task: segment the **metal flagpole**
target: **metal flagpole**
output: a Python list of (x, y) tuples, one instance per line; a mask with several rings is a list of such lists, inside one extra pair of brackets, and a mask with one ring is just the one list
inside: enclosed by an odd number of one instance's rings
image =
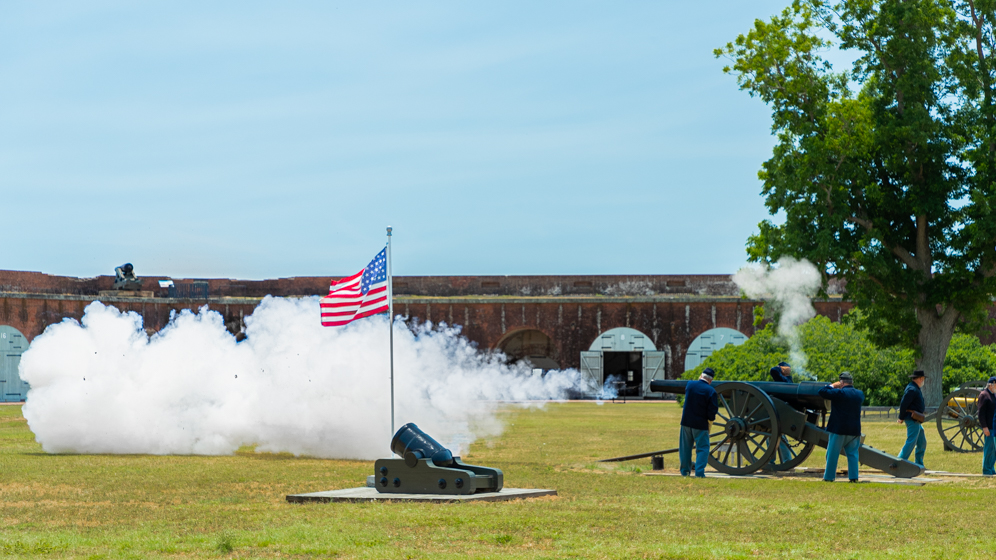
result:
[(391, 401), (390, 405), (391, 409), (391, 433), (393, 437), (395, 429), (394, 377), (393, 346), (393, 298), (391, 244), (392, 232), (393, 227), (387, 226), (387, 294), (389, 305), (389, 322), (390, 358), (390, 395)]

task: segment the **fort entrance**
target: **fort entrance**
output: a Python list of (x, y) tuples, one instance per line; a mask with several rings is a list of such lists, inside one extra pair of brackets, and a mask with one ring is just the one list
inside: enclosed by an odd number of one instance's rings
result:
[(650, 380), (665, 378), (665, 352), (658, 351), (652, 341), (643, 333), (632, 328), (618, 327), (609, 330), (599, 336), (585, 352), (581, 352), (581, 372), (593, 386), (602, 388), (602, 394), (634, 398), (643, 398), (649, 391)]
[(20, 379), (18, 370), (21, 356), (28, 348), (28, 340), (18, 329), (7, 325), (0, 325), (0, 402), (17, 402), (24, 401), (29, 387), (27, 383)]

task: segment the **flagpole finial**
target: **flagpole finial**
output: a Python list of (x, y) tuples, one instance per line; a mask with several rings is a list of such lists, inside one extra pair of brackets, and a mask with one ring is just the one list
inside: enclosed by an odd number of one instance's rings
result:
[(387, 236), (392, 236), (392, 232), (393, 228), (391, 226), (387, 226)]

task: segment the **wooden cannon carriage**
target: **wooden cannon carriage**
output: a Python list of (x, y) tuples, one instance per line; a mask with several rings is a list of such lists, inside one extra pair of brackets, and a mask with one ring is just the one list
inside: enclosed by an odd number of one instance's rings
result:
[[(712, 384), (718, 394), (719, 412), (710, 432), (709, 465), (721, 472), (733, 475), (750, 474), (768, 466), (777, 470), (788, 470), (802, 463), (816, 446), (826, 448), (830, 434), (824, 428), (827, 403), (817, 392), (825, 383), (814, 382), (794, 383), (716, 381)], [(900, 478), (910, 478), (918, 476), (924, 472), (922, 467), (862, 443), (859, 449), (859, 463)], [(650, 391), (684, 394), (687, 380), (655, 380), (650, 383)]]
[(944, 450), (960, 452), (981, 452), (984, 444), (984, 434), (978, 419), (978, 409), (977, 402), (979, 395), (986, 385), (988, 380), (981, 380), (961, 384), (958, 389), (945, 396), (939, 408), (934, 414), (938, 432), (943, 442)]

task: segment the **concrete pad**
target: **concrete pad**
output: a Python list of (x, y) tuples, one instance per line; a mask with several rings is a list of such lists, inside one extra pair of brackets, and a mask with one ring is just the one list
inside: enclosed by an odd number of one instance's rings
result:
[(545, 496), (556, 496), (558, 491), (550, 489), (526, 489), (504, 488), (498, 492), (477, 493), (470, 495), (410, 494), (400, 494), (380, 493), (374, 488), (363, 487), (292, 495), (285, 496), (289, 503), (301, 503), (318, 502), (322, 503), (337, 502), (408, 502), (441, 503), (484, 501), (496, 502)]
[[(739, 479), (775, 479), (780, 477), (768, 474), (754, 473), (746, 475), (732, 475), (711, 471), (705, 471), (705, 478)], [(683, 476), (679, 473), (675, 472), (649, 472), (640, 474), (643, 476), (658, 476), (679, 477)], [(694, 476), (690, 476), (687, 478), (695, 478)]]
[(129, 298), (153, 298), (155, 294), (153, 291), (141, 291), (119, 290), (103, 290), (99, 292), (99, 298), (103, 299), (108, 298), (120, 298), (124, 299)]
[[(859, 476), (858, 483), (872, 483), (896, 485), (913, 486), (921, 487), (933, 482), (944, 482), (943, 480), (935, 479), (927, 479), (919, 477), (909, 479), (893, 477), (889, 475), (883, 475), (879, 476), (873, 475), (863, 476)], [(849, 483), (846, 475), (843, 477), (837, 477), (834, 483)], [(818, 481), (822, 482), (822, 478), (810, 478), (809, 481)]]
[[(822, 481), (823, 469), (817, 470), (808, 470), (800, 472), (755, 473), (739, 476), (711, 471), (705, 473), (706, 478), (715, 479), (784, 479), (813, 482)], [(941, 483), (949, 481), (942, 478), (934, 478), (918, 477), (910, 479), (897, 478), (887, 474), (868, 474), (860, 473), (859, 478), (859, 483), (877, 483), (898, 485), (921, 486), (932, 483)], [(680, 473), (670, 472), (652, 472), (643, 474), (643, 476), (660, 476), (681, 477)], [(848, 482), (846, 472), (837, 476), (835, 482)]]
[(993, 475), (984, 475), (976, 473), (953, 473), (945, 471), (941, 471), (928, 470), (924, 473), (931, 476), (950, 477), (964, 477), (969, 478), (973, 477), (980, 478), (989, 478)]

